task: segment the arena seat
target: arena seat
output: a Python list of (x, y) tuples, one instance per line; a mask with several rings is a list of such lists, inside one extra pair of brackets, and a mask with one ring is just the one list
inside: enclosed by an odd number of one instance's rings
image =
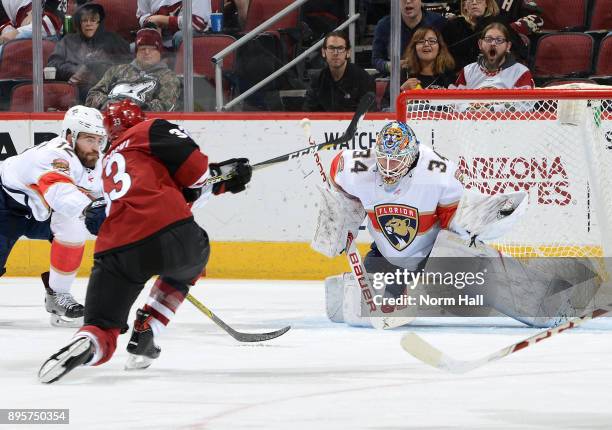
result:
[[(45, 82), (43, 85), (44, 101), (44, 111), (65, 111), (77, 104), (78, 90), (75, 86), (64, 82)], [(15, 112), (32, 112), (33, 108), (33, 85), (30, 83), (25, 83), (16, 86), (12, 89), (10, 103), (10, 111)]]
[(534, 63), (532, 69), (535, 78), (549, 76), (569, 76), (578, 77), (587, 75), (591, 72), (594, 49), (594, 40), (592, 36), (584, 33), (557, 33), (544, 35), (538, 41), (535, 54)]
[(599, 48), (599, 52), (597, 58), (594, 74), (598, 76), (612, 76), (612, 34), (605, 37), (601, 42)]
[[(32, 39), (19, 39), (7, 42), (4, 46), (0, 58), (0, 79), (32, 79), (32, 70), (33, 66), (32, 55)], [(43, 64), (47, 64), (49, 58), (55, 47), (55, 42), (47, 40), (43, 40)]]
[(589, 27), (590, 30), (605, 30), (612, 31), (612, 0), (594, 0), (594, 4), (592, 5), (591, 20)]
[(107, 31), (116, 32), (128, 41), (132, 42), (134, 39), (133, 31), (137, 31), (140, 27), (136, 14), (137, 8), (137, 0), (125, 0), (121, 1), (115, 0), (95, 0), (91, 3), (95, 3), (101, 5), (104, 9), (106, 17), (104, 22), (104, 26)]
[(587, 8), (587, 0), (538, 0), (536, 4), (543, 10), (542, 15), (544, 21), (543, 30), (561, 30), (568, 29), (576, 31), (581, 31), (586, 29)]

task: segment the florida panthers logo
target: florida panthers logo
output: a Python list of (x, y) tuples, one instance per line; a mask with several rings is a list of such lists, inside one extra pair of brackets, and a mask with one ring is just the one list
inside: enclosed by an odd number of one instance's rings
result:
[(398, 251), (402, 251), (410, 245), (417, 235), (418, 229), (418, 219), (419, 221), (418, 209), (406, 205), (388, 204), (374, 206), (374, 211), (380, 230), (387, 239)]

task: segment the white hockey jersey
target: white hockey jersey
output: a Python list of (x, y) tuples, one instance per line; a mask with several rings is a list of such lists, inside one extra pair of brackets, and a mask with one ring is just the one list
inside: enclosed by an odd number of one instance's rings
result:
[(385, 186), (377, 169), (374, 151), (343, 151), (334, 158), (330, 171), (332, 182), (337, 188), (361, 202), (367, 213), (367, 224), (369, 231), (382, 255), (393, 264), (414, 271), (421, 260), (429, 254), (440, 229), (448, 227), (454, 215), (463, 192), (463, 186), (460, 181), (457, 166), (428, 147), (420, 144), (418, 164), (392, 188)]
[(0, 175), (3, 188), (12, 198), (30, 209), (35, 219), (39, 221), (46, 221), (50, 216), (52, 210), (69, 217), (79, 216), (87, 205), (94, 199), (102, 196), (101, 167), (101, 158), (97, 163), (95, 169), (89, 169), (83, 166), (69, 143), (65, 141), (59, 136), (49, 141), (29, 149), (18, 155), (6, 159), (0, 167)]
[[(137, 17), (141, 26), (144, 26), (148, 18), (153, 15), (162, 15), (170, 17), (169, 30), (173, 33), (183, 28), (182, 1), (172, 0), (138, 0), (137, 5)], [(210, 22), (211, 4), (211, 0), (198, 0), (192, 2), (192, 21), (194, 30), (202, 32), (206, 30)]]
[[(1, 0), (2, 11), (0, 11), (0, 32), (10, 31), (21, 28), (31, 31), (32, 24), (21, 25), (32, 9), (32, 0)], [(62, 20), (64, 8), (60, 17), (59, 10), (53, 8), (55, 5), (61, 8), (61, 4), (57, 2), (53, 2), (54, 4), (43, 10), (42, 24), (43, 36), (51, 36), (60, 35), (63, 24)]]
[(519, 63), (512, 57), (509, 56), (500, 69), (492, 72), (487, 70), (481, 63), (482, 60), (469, 64), (462, 69), (454, 85), (449, 86), (450, 89), (530, 89), (535, 87), (535, 85), (530, 71), (527, 67)]

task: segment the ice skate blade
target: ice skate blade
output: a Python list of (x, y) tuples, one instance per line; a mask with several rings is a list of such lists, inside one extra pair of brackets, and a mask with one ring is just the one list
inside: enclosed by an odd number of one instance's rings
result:
[(62, 349), (48, 359), (41, 367), (38, 374), (38, 378), (41, 383), (52, 383), (58, 380), (73, 369), (83, 364), (92, 357), (87, 352), (92, 346), (91, 341), (86, 338), (80, 338)]
[(74, 318), (70, 318), (62, 316), (55, 314), (50, 314), (50, 324), (55, 327), (59, 327), (78, 328), (82, 327), (84, 321), (84, 317)]
[(153, 363), (154, 359), (145, 356), (132, 354), (130, 353), (127, 361), (124, 368), (126, 371), (137, 370), (143, 370), (149, 367)]

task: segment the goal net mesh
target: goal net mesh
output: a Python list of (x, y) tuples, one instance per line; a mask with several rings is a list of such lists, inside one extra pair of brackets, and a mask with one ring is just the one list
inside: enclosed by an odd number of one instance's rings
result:
[(402, 93), (397, 100), (398, 119), (405, 121), (415, 130), (419, 140), (458, 165), (466, 187), (488, 195), (523, 190), (529, 193), (529, 205), (526, 213), (512, 230), (493, 244), (505, 254), (517, 257), (591, 257), (612, 256), (612, 239), (610, 235), (612, 216), (612, 88), (600, 86), (595, 89), (486, 90), (419, 90)]

